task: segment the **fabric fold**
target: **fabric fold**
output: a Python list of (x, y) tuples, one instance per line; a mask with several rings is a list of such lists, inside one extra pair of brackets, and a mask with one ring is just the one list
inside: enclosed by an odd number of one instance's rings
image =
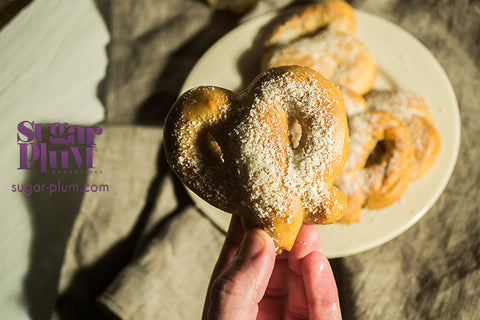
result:
[(178, 215), (148, 243), (146, 250), (126, 267), (115, 279), (100, 297), (98, 301), (114, 313), (121, 319), (195, 319), (200, 317), (209, 280), (215, 262), (220, 252), (224, 237), (224, 233), (213, 227), (210, 222), (193, 207), (188, 207)]
[[(139, 242), (149, 231), (146, 225), (154, 225), (177, 208), (174, 194), (170, 194), (169, 205), (162, 204), (162, 210), (151, 210), (150, 199), (163, 199), (158, 196), (168, 190), (167, 182), (168, 170), (161, 148), (162, 128), (131, 126), (114, 126), (102, 125), (103, 132), (95, 141), (97, 149), (93, 158), (95, 170), (88, 174), (87, 185), (104, 185), (103, 192), (89, 192), (85, 194), (68, 242), (60, 275), (59, 290), (59, 297), (57, 301), (57, 313), (62, 314), (63, 310), (69, 314), (89, 315), (100, 313), (91, 297), (99, 295), (114, 278), (116, 274), (131, 258)], [(152, 188), (153, 183), (159, 184), (157, 188)]]

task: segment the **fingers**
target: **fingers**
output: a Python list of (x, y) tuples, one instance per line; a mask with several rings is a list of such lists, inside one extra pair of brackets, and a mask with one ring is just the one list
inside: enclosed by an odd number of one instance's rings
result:
[[(287, 318), (293, 318), (298, 319), (296, 316), (300, 314), (308, 316), (308, 309), (306, 303), (306, 298), (301, 269), (301, 263), (303, 258), (313, 251), (321, 249), (320, 237), (315, 227), (308, 225), (303, 225), (298, 234), (295, 244), (290, 252), (285, 252), (281, 255), (277, 257), (271, 279), (266, 290), (265, 295), (260, 304), (261, 310), (258, 316), (259, 319), (263, 319), (262, 316), (265, 315), (265, 319), (282, 319), (285, 312)], [(286, 308), (284, 308), (286, 302)]]
[(308, 305), (308, 311), (309, 319), (341, 319), (341, 315), (337, 288), (331, 267), (326, 257), (319, 252), (312, 252), (303, 259), (302, 264), (302, 271)]
[(290, 253), (288, 262), (290, 271), (288, 284), (289, 290), (286, 309), (286, 319), (341, 319), (337, 288), (331, 267), (327, 259), (321, 252), (321, 243), (319, 234), (315, 227), (310, 225), (304, 225), (300, 231), (295, 244)]
[[(249, 230), (240, 244), (244, 232), (238, 217), (233, 215), (223, 248), (213, 274), (208, 290), (203, 319), (255, 319), (258, 313), (258, 319), (281, 318), (284, 311), (286, 319), (341, 319), (337, 289), (329, 262), (321, 252), (320, 236), (314, 226), (306, 225), (302, 226), (294, 246), (290, 252), (277, 256), (275, 263), (275, 250), (272, 239), (263, 231), (258, 229)], [(283, 308), (286, 298), (288, 304)]]
[(296, 273), (301, 273), (301, 265), (302, 259), (312, 252), (315, 251), (321, 252), (321, 241), (320, 236), (316, 228), (312, 225), (306, 225), (304, 224), (300, 230), (295, 243), (290, 253), (289, 258), (289, 268)]
[(211, 276), (207, 291), (204, 308), (203, 312), (202, 319), (207, 319), (208, 306), (210, 305), (210, 294), (213, 283), (214, 280), (226, 269), (233, 259), (234, 256), (238, 249), (243, 238), (244, 234), (243, 228), (241, 224), (240, 217), (232, 214), (228, 231), (218, 259)]
[(232, 260), (240, 245), (244, 235), (244, 232), (239, 215), (232, 215), (230, 223), (222, 249), (214, 270), (212, 274), (212, 280), (216, 279), (230, 264)]
[(321, 250), (321, 245), (319, 233), (314, 226), (308, 225), (303, 225), (297, 237), (297, 239), (289, 255), (288, 264), (290, 272), (288, 279), (288, 285), (289, 291), (285, 314), (285, 319), (308, 319), (309, 312), (308, 310), (307, 297), (304, 282), (302, 268), (303, 259), (308, 255), (313, 252)]
[(308, 319), (308, 307), (306, 303), (307, 299), (305, 291), (305, 287), (303, 281), (301, 273), (290, 272), (288, 280), (288, 286), (289, 290), (285, 312), (285, 320), (302, 319)]
[[(212, 283), (208, 305), (207, 319), (223, 319), (228, 317), (230, 319), (255, 319), (258, 311), (258, 305), (264, 294), (272, 272), (275, 260), (275, 249), (273, 241), (264, 230), (257, 229), (247, 230), (244, 238), (230, 264)], [(231, 250), (226, 248), (226, 254), (222, 259), (228, 261)], [(232, 243), (231, 247), (236, 246)]]
[(283, 319), (284, 309), (286, 301), (288, 289), (287, 285), (288, 273), (288, 252), (285, 251), (276, 257), (275, 265), (269, 282), (265, 292), (264, 296), (259, 305), (259, 312), (257, 316), (257, 320), (270, 319)]

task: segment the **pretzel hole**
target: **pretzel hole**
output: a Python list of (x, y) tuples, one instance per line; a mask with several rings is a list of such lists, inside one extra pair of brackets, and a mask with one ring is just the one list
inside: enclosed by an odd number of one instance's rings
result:
[(200, 136), (200, 146), (202, 153), (206, 158), (206, 160), (212, 163), (217, 165), (224, 164), (224, 157), (223, 153), (219, 144), (212, 134), (211, 132), (204, 132), (204, 134)]
[(210, 146), (211, 152), (215, 154), (217, 159), (219, 159), (223, 164), (224, 162), (224, 158), (223, 153), (217, 141), (212, 139), (210, 142)]
[(289, 131), (288, 133), (292, 149), (296, 149), (300, 144), (300, 143), (302, 136), (302, 127), (299, 120), (295, 118), (290, 118), (289, 121)]
[(383, 159), (383, 158), (387, 151), (387, 145), (385, 141), (386, 140), (381, 140), (379, 141), (378, 141), (374, 149), (372, 150), (367, 159), (365, 167), (367, 168), (373, 166), (380, 164)]
[(324, 26), (320, 26), (314, 29), (304, 33), (300, 35), (291, 41), (289, 43), (305, 39), (309, 39), (327, 30), (327, 25), (322, 25)]

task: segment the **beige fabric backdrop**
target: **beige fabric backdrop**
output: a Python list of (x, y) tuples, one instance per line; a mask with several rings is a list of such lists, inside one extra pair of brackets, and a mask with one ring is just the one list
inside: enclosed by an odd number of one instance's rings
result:
[[(188, 73), (202, 54), (217, 40), (244, 20), (272, 9), (290, 5), (290, 1), (264, 0), (252, 11), (242, 16), (213, 11), (201, 0), (182, 1), (170, 0), (127, 0), (112, 2), (107, 18), (112, 38), (109, 48), (109, 64), (105, 84), (104, 99), (107, 115), (104, 132), (96, 142), (100, 146), (95, 161), (104, 174), (88, 176), (88, 183), (110, 182), (110, 192), (85, 195), (67, 246), (59, 284), (59, 294), (53, 318), (70, 319), (101, 319), (112, 316), (124, 319), (199, 319), (207, 283), (225, 234), (196, 209), (165, 162), (162, 146), (162, 125), (166, 114)], [(417, 224), (395, 239), (382, 246), (360, 254), (331, 261), (337, 279), (344, 319), (474, 319), (480, 309), (480, 249), (479, 160), (480, 94), (480, 1), (435, 1), (367, 0), (351, 2), (353, 6), (391, 20), (419, 39), (437, 58), (453, 84), (459, 102), (462, 124), (462, 139), (457, 167), (445, 191), (435, 205)]]

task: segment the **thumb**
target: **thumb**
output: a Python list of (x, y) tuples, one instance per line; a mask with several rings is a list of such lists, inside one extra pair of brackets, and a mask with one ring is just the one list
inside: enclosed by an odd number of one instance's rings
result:
[(227, 268), (213, 283), (210, 294), (210, 305), (208, 311), (208, 319), (255, 319), (258, 311), (258, 305), (264, 294), (272, 272), (275, 260), (275, 248), (272, 240), (265, 231), (258, 229), (252, 229), (247, 231), (243, 240), (236, 254), (231, 263)]

